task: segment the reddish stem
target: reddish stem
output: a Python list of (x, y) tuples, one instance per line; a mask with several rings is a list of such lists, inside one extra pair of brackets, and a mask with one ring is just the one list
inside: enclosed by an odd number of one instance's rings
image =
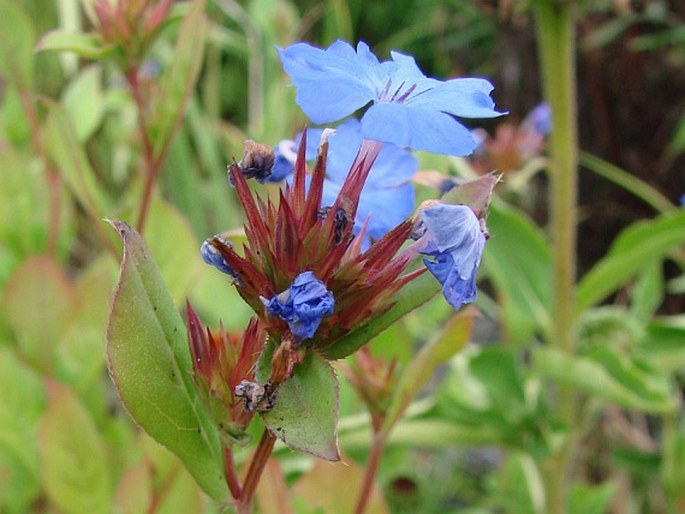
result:
[(374, 430), (374, 437), (366, 469), (363, 483), (354, 513), (357, 514), (363, 514), (367, 507), (370, 499), (373, 486), (375, 482), (375, 478), (385, 446), (385, 436), (379, 431)]
[(49, 209), (48, 213), (49, 219), (47, 253), (52, 256), (56, 256), (57, 245), (59, 233), (60, 215), (60, 210), (59, 197), (61, 180), (59, 174), (52, 165), (48, 157), (45, 153), (40, 130), (38, 115), (29, 92), (22, 84), (19, 89), (19, 93), (20, 99), (24, 113), (28, 122), (31, 142), (34, 153), (41, 156), (45, 163), (46, 181), (48, 186), (49, 196)]
[(274, 435), (267, 429), (265, 429), (255, 453), (253, 457), (244, 482), (241, 495), (237, 505), (239, 513), (245, 512), (246, 513), (251, 512), (252, 499), (260, 478), (273, 449), (276, 439)]
[(226, 481), (232, 496), (236, 500), (240, 498), (242, 492), (242, 488), (236, 474), (234, 461), (232, 447), (224, 447), (223, 449), (224, 470), (225, 470)]
[(155, 158), (153, 145), (148, 132), (148, 128), (145, 119), (146, 106), (138, 79), (138, 66), (133, 65), (126, 74), (126, 77), (135, 103), (138, 111), (138, 127), (143, 147), (143, 153), (146, 175), (142, 201), (141, 201), (137, 226), (137, 230), (142, 233), (149, 209), (155, 183), (162, 165), (164, 152), (159, 158)]

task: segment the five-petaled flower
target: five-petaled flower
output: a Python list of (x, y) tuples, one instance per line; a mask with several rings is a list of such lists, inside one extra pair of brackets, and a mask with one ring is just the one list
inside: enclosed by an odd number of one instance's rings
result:
[[(369, 248), (370, 243), (379, 239), (411, 215), (414, 209), (414, 188), (411, 181), (418, 167), (418, 162), (410, 153), (391, 143), (385, 143), (382, 148), (372, 167), (361, 194), (354, 224), (353, 233), (358, 235), (367, 220), (363, 249)], [(327, 206), (333, 205), (347, 177), (362, 142), (361, 130), (359, 121), (351, 119), (338, 126), (328, 138), (329, 148), (326, 166), (326, 176), (323, 187), (322, 205)], [(277, 164), (270, 180), (282, 180), (293, 172), (296, 155), (292, 148), (293, 142), (281, 141), (275, 151)], [(308, 129), (306, 156), (308, 161), (312, 161), (316, 156), (323, 129)]]
[(417, 66), (413, 58), (395, 51), (391, 52), (392, 61), (380, 62), (365, 42), (359, 42), (356, 50), (346, 42), (338, 40), (325, 50), (303, 43), (297, 43), (279, 51), (283, 66), (297, 89), (296, 101), (313, 122), (319, 124), (329, 123), (349, 116), (359, 109), (372, 102), (361, 119), (361, 130), (364, 138), (393, 143), (401, 147), (459, 156), (471, 153), (477, 145), (470, 131), (455, 118), (491, 118), (504, 114), (494, 109), (494, 101), (489, 97), (493, 87), (488, 80), (476, 78), (460, 78), (442, 81), (426, 77)]
[(320, 324), (323, 317), (333, 313), (335, 303), (333, 295), (326, 287), (324, 283), (317, 279), (310, 270), (299, 274), (287, 290), (269, 299), (261, 297), (262, 302), (266, 307), (270, 315), (277, 316), (286, 321), (292, 334), (299, 340), (303, 340), (313, 337)]
[(423, 260), (429, 270), (442, 285), (442, 292), (447, 301), (457, 310), (464, 303), (474, 302), (476, 295), (475, 277), (486, 239), (479, 220), (469, 206), (461, 205), (436, 204), (421, 211), (421, 217), (429, 237), (429, 242), (420, 252), (432, 258)]

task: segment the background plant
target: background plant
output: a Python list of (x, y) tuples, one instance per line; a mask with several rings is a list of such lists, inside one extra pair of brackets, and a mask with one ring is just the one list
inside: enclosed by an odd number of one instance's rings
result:
[[(0, 155), (2, 178), (0, 268), (3, 395), (0, 404), (1, 505), (8, 512), (137, 510), (192, 512), (214, 509), (176, 459), (134, 429), (125, 414), (114, 407), (104, 361), (103, 332), (118, 261), (118, 243), (102, 217), (119, 217), (138, 225), (150, 169), (159, 166), (143, 232), (177, 307), (187, 295), (208, 325), (242, 329), (247, 314), (229, 288), (216, 282), (197, 256), (200, 239), (240, 222), (235, 200), (227, 191), (223, 169), (248, 137), (272, 144), (305, 126), (272, 49), (302, 37), (326, 44), (339, 37), (367, 40), (383, 56), (393, 47), (415, 55), (424, 68), (441, 77), (463, 72), (491, 77), (499, 100), (515, 123), (542, 98), (533, 51), (537, 40), (546, 67), (571, 65), (557, 50), (558, 32), (546, 39), (546, 1), (531, 4), (540, 25), (534, 38), (530, 13), (519, 4), (407, 2), (389, 11), (384, 2), (216, 2), (173, 5), (136, 64), (124, 50), (95, 36), (45, 35), (48, 30), (91, 31), (101, 23), (90, 3), (2, 2), (0, 8), (3, 90)], [(579, 186), (578, 275), (573, 314), (573, 350), (557, 348), (552, 282), (554, 259), (548, 237), (545, 173), (508, 174), (491, 211), (479, 308), (484, 314), (472, 339), (501, 345), (467, 345), (391, 431), (377, 477), (391, 511), (454, 512), (477, 511), (544, 512), (548, 501), (557, 512), (675, 512), (682, 504), (683, 423), (679, 409), (683, 352), (682, 271), (683, 218), (677, 202), (685, 187), (676, 171), (682, 163), (682, 30), (684, 13), (677, 2), (654, 1), (635, 11), (619, 2), (579, 3), (563, 23), (577, 43), (578, 109), (581, 172)], [(438, 336), (450, 310), (436, 301), (376, 338), (370, 348), (376, 358), (398, 359), (398, 369), (417, 366), (417, 344)], [(321, 481), (342, 481), (340, 468), (324, 467), (303, 456), (276, 449), (297, 512), (306, 512), (322, 501), (325, 512), (350, 512), (342, 497), (320, 498)], [(371, 440), (370, 422), (352, 388), (342, 385), (340, 445), (349, 457), (349, 472), (360, 485)], [(454, 175), (470, 173), (473, 163), (421, 155), (421, 168)], [(135, 64), (146, 104), (136, 101), (127, 72)], [(258, 502), (266, 513), (281, 499), (258, 489)], [(554, 134), (574, 125), (554, 114), (565, 107), (553, 107)], [(266, 470), (270, 479), (280, 476), (274, 464)], [(139, 120), (153, 147), (147, 150)]]

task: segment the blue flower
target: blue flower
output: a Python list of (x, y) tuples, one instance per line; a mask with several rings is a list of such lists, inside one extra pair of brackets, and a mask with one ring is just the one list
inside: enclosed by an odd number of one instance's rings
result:
[[(210, 244), (208, 240), (207, 240), (202, 243), (200, 252), (204, 262), (231, 276), (239, 283), (239, 279), (238, 275), (218, 251), (215, 247)], [(232, 246), (230, 242), (222, 240), (223, 244), (230, 248)]]
[(462, 205), (439, 204), (425, 209), (421, 212), (421, 217), (431, 241), (421, 252), (434, 260), (424, 259), (424, 262), (429, 270), (442, 285), (442, 292), (449, 304), (458, 309), (464, 303), (474, 302), (476, 295), (475, 275), (479, 265), (486, 238), (481, 228), (479, 220), (469, 207)]
[(298, 43), (279, 51), (282, 64), (297, 89), (296, 101), (314, 123), (320, 124), (332, 122), (348, 116), (371, 102), (370, 106), (361, 119), (361, 130), (364, 138), (393, 143), (400, 147), (453, 155), (468, 155), (477, 146), (470, 131), (453, 117), (490, 118), (504, 114), (494, 110), (494, 103), (489, 95), (493, 87), (486, 79), (464, 78), (441, 81), (426, 77), (420, 70), (412, 57), (393, 51), (391, 61), (379, 62), (365, 42), (359, 42), (356, 50), (346, 42), (338, 40), (325, 50), (303, 43)]
[(287, 140), (282, 140), (274, 150), (275, 160), (274, 165), (272, 169), (271, 174), (267, 179), (268, 182), (280, 182), (294, 172), (294, 165), (297, 155), (297, 144), (295, 141)]
[[(372, 241), (378, 240), (409, 216), (414, 211), (414, 188), (411, 181), (418, 168), (418, 162), (410, 153), (390, 143), (386, 143), (375, 160), (361, 194), (353, 231), (357, 235), (368, 217), (369, 219), (363, 246), (366, 249)], [(348, 120), (337, 128), (328, 138), (329, 145), (322, 201), (323, 206), (333, 205), (348, 174), (362, 141), (360, 122), (356, 120)], [(289, 151), (288, 142), (284, 140), (276, 149), (276, 164), (273, 175), (275, 175), (277, 166), (279, 175), (288, 170), (292, 172), (296, 155)], [(307, 160), (315, 159), (323, 129), (308, 129), (306, 156)]]
[(298, 275), (287, 290), (268, 300), (263, 297), (259, 298), (267, 308), (270, 315), (279, 317), (287, 322), (291, 332), (299, 341), (313, 337), (321, 322), (323, 317), (333, 313), (335, 302), (332, 294), (326, 287), (324, 283), (317, 279), (311, 271), (307, 271)]

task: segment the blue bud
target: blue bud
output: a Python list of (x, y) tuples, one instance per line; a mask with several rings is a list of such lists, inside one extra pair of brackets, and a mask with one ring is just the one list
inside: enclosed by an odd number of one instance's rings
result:
[(279, 317), (288, 323), (289, 329), (299, 341), (313, 337), (321, 322), (323, 317), (333, 313), (335, 303), (333, 295), (326, 287), (324, 283), (317, 279), (311, 271), (306, 271), (297, 276), (289, 288), (285, 291), (268, 300), (263, 297), (259, 298), (266, 307), (270, 315)]

